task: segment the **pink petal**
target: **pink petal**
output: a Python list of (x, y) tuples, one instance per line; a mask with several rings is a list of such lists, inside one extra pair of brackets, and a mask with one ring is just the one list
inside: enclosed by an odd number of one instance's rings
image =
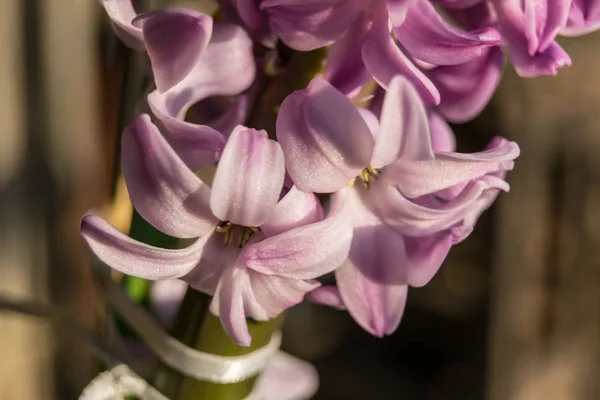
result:
[(195, 267), (200, 260), (201, 251), (207, 238), (201, 238), (186, 248), (175, 250), (158, 248), (133, 240), (99, 217), (91, 214), (85, 216), (81, 222), (81, 233), (92, 250), (100, 260), (115, 269), (126, 274), (150, 280), (158, 280), (178, 278), (183, 276)]
[(211, 200), (211, 207), (214, 214), (221, 220), (248, 227), (259, 226), (268, 220), (276, 205), (282, 189), (285, 170), (283, 153), (278, 143), (268, 138), (266, 132), (238, 126), (232, 133), (225, 147), (214, 178)]
[(404, 160), (425, 160), (433, 158), (433, 153), (431, 149), (429, 129), (426, 112), (421, 99), (412, 84), (403, 77), (399, 75), (392, 80), (384, 100), (380, 120), (380, 129), (371, 161), (371, 165), (375, 168), (381, 168), (395, 162), (400, 158)]
[(362, 6), (361, 0), (262, 0), (260, 6), (262, 11), (268, 13), (271, 29), (287, 46), (300, 51), (308, 51), (328, 45), (340, 38), (355, 21)]
[(212, 33), (213, 20), (210, 16), (192, 10), (182, 9), (167, 9), (141, 14), (133, 21), (134, 25), (142, 28), (146, 50), (151, 61), (155, 82), (159, 91), (165, 92), (180, 82), (191, 72), (208, 43)]
[(452, 245), (463, 239), (472, 231), (472, 227), (457, 227), (443, 232), (424, 237), (415, 237), (405, 236), (405, 243), (407, 255), (407, 278), (409, 285), (416, 287), (421, 287), (426, 285), (438, 271), (446, 257)]
[(308, 299), (314, 302), (325, 305), (341, 310), (345, 310), (346, 308), (341, 297), (339, 290), (336, 286), (322, 286), (317, 288), (308, 294)]
[(266, 368), (259, 376), (255, 389), (257, 396), (260, 400), (300, 400), (312, 398), (317, 391), (319, 382), (318, 373), (315, 367), (309, 363), (301, 360), (281, 351), (277, 351), (271, 358)]
[(446, 118), (453, 122), (460, 123), (468, 121), (474, 118), (485, 108), (495, 91), (502, 75), (504, 63), (504, 58), (501, 47), (497, 46), (486, 50), (481, 57), (462, 65), (436, 67), (426, 73), (440, 91), (441, 99), (438, 109)]
[(306, 225), (323, 220), (323, 210), (318, 198), (312, 193), (303, 192), (294, 185), (290, 190), (276, 205), (271, 216), (267, 222), (261, 225), (262, 232), (268, 237), (274, 236), (297, 227)]
[(401, 25), (396, 25), (394, 29), (400, 42), (412, 56), (425, 62), (437, 65), (453, 65), (466, 63), (481, 56), (484, 51), (491, 46), (498, 44), (501, 38), (500, 34), (493, 28), (487, 28), (466, 32), (449, 25), (439, 14), (432, 3), (426, 0), (418, 0), (410, 7), (404, 21)]
[(565, 36), (578, 36), (590, 33), (600, 28), (600, 1), (596, 0), (573, 0), (570, 11), (567, 23), (560, 31), (560, 35)]
[(144, 50), (143, 32), (140, 28), (133, 26), (132, 21), (137, 15), (131, 0), (100, 0), (112, 23), (116, 34), (127, 45), (137, 50)]
[(162, 322), (163, 326), (171, 326), (182, 299), (188, 287), (187, 283), (178, 279), (170, 279), (168, 280), (162, 280), (153, 283), (150, 290), (150, 306), (157, 318)]
[(344, 186), (361, 171), (368, 166), (373, 147), (373, 139), (366, 124), (355, 107), (339, 92), (325, 80), (317, 78), (310, 83), (307, 89), (294, 92), (283, 101), (277, 119), (277, 137), (286, 156), (286, 165), (288, 172), (298, 188), (305, 191), (323, 193), (336, 191)]
[(302, 280), (282, 277), (274, 275), (266, 275), (252, 270), (248, 270), (252, 289), (257, 301), (267, 312), (268, 318), (273, 318), (289, 308), (301, 302), (304, 298), (305, 294), (318, 287), (320, 283), (313, 281), (309, 282)]
[(269, 275), (278, 275), (283, 277), (299, 279), (313, 279), (332, 271), (340, 265), (347, 256), (352, 236), (352, 232), (347, 208), (344, 204), (344, 200), (336, 193), (332, 201), (332, 207), (327, 217), (323, 221), (299, 227), (245, 247), (243, 253), (245, 264), (256, 271)]
[(377, 82), (382, 86), (387, 89), (393, 77), (397, 75), (403, 75), (412, 82), (425, 102), (429, 104), (438, 104), (440, 100), (440, 94), (432, 82), (428, 79), (402, 50), (397, 45), (394, 41), (390, 33), (388, 22), (387, 13), (383, 9), (375, 15), (370, 34), (362, 47), (363, 60), (367, 68)]
[(210, 188), (191, 171), (176, 154), (150, 120), (149, 116), (144, 114), (137, 119), (124, 133), (122, 139), (122, 169), (129, 193), (134, 206), (141, 216), (161, 231), (175, 237), (185, 238), (201, 236), (215, 227), (218, 221), (212, 214), (209, 207)]
[(233, 265), (239, 256), (240, 250), (236, 244), (225, 245), (224, 240), (224, 234), (213, 231), (206, 240), (201, 252), (201, 256), (199, 264), (187, 274), (180, 278), (189, 284), (193, 288), (198, 291), (212, 295), (215, 293), (220, 278), (223, 271)]
[(435, 112), (429, 112), (428, 114), (431, 139), (431, 146), (434, 151), (439, 152), (454, 152), (456, 149), (456, 138), (452, 129), (445, 119)]
[(326, 66), (325, 64), (324, 78), (332, 84), (337, 89), (346, 96), (350, 98), (356, 95), (366, 83), (370, 81), (372, 78), (363, 61), (361, 48), (368, 35), (370, 27), (370, 21), (364, 12), (358, 20), (343, 37), (335, 42), (328, 48)]
[(353, 188), (344, 189), (348, 201), (352, 202), (354, 233), (348, 259), (335, 273), (340, 294), (349, 312), (359, 325), (372, 334), (378, 336), (392, 333), (397, 327), (403, 314), (407, 293), (406, 260), (407, 259), (402, 236), (385, 224), (364, 206), (357, 190)]
[(252, 339), (249, 333), (246, 318), (243, 295), (250, 285), (249, 277), (246, 270), (240, 264), (236, 263), (225, 270), (222, 275), (214, 297), (210, 307), (212, 313), (219, 316), (223, 327), (228, 336), (230, 337), (240, 345), (246, 347), (250, 345)]
[(497, 171), (511, 170), (513, 166), (513, 160), (518, 157), (520, 152), (517, 144), (500, 138), (494, 147), (478, 153), (469, 154), (453, 153), (436, 153), (435, 159), (419, 161), (405, 161), (401, 160), (394, 164), (387, 167), (386, 171), (387, 177), (395, 182), (401, 192), (410, 198), (415, 198), (457, 185)]

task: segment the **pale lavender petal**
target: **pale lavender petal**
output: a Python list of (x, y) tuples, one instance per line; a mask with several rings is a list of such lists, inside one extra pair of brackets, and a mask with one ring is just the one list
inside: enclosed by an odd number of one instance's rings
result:
[(439, 202), (433, 206), (422, 204), (407, 198), (393, 186), (385, 183), (385, 174), (376, 185), (372, 185), (369, 190), (373, 202), (372, 209), (378, 209), (378, 215), (387, 223), (394, 226), (396, 230), (404, 234), (416, 236), (429, 235), (450, 228), (463, 221), (470, 218), (473, 213), (481, 209), (481, 202), (488, 192), (496, 193), (500, 190), (509, 191), (509, 185), (502, 179), (492, 176), (486, 176), (466, 184), (463, 189), (450, 200), (445, 202)]
[(449, 120), (456, 123), (466, 122), (474, 118), (485, 108), (495, 91), (500, 81), (502, 74), (504, 62), (504, 56), (500, 47), (496, 46), (485, 50), (482, 56), (467, 63), (459, 65), (437, 67), (426, 72), (427, 75), (440, 91), (441, 99), (438, 109)]
[(568, 18), (567, 23), (560, 31), (560, 35), (565, 36), (578, 36), (590, 33), (600, 28), (600, 0), (573, 0)]
[(399, 75), (392, 80), (384, 100), (380, 120), (380, 127), (370, 165), (377, 169), (395, 163), (398, 159), (407, 160), (424, 160), (433, 159), (427, 115), (425, 108), (420, 97), (410, 82), (404, 77)]
[(215, 293), (220, 277), (224, 270), (234, 264), (240, 253), (240, 249), (237, 244), (233, 244), (225, 245), (224, 233), (214, 232), (207, 239), (201, 251), (199, 264), (187, 274), (180, 278), (189, 284), (193, 288), (198, 291), (211, 295)]
[(270, 359), (265, 369), (259, 376), (255, 389), (257, 396), (260, 400), (303, 400), (312, 398), (318, 389), (319, 381), (318, 373), (315, 367), (309, 363), (299, 359), (281, 351), (277, 351)]
[(380, 125), (378, 117), (374, 113), (368, 109), (362, 108), (357, 108), (361, 116), (366, 123), (373, 137), (376, 139), (380, 129)]
[(318, 198), (312, 193), (304, 192), (293, 186), (290, 190), (276, 205), (270, 217), (265, 223), (261, 225), (261, 230), (266, 237), (274, 236), (294, 228), (321, 221), (324, 216), (322, 207)]
[(226, 333), (230, 337), (240, 345), (246, 347), (250, 345), (252, 340), (247, 326), (243, 295), (248, 289), (250, 285), (249, 277), (243, 265), (236, 263), (225, 270), (222, 275), (214, 297), (210, 307), (212, 313), (219, 316), (222, 325)]
[(343, 94), (350, 98), (356, 95), (366, 83), (372, 79), (371, 75), (364, 64), (362, 56), (362, 45), (366, 39), (369, 32), (370, 24), (370, 19), (363, 13), (346, 34), (328, 48), (327, 57), (324, 74), (324, 78)]
[(418, 0), (410, 7), (403, 23), (394, 28), (400, 42), (414, 58), (436, 65), (453, 65), (466, 63), (481, 56), (486, 49), (499, 43), (501, 38), (499, 32), (492, 28), (487, 28), (466, 32), (449, 25), (439, 14), (432, 3), (426, 0)]
[(405, 243), (407, 255), (407, 278), (409, 285), (416, 287), (421, 287), (426, 285), (438, 271), (452, 246), (463, 239), (472, 231), (472, 227), (457, 227), (425, 237), (415, 237), (405, 236)]
[(394, 41), (390, 33), (388, 22), (387, 13), (383, 10), (375, 15), (372, 28), (369, 35), (362, 48), (363, 61), (375, 80), (382, 86), (387, 89), (393, 77), (400, 74), (408, 78), (415, 86), (417, 90), (425, 102), (431, 104), (438, 104), (440, 100), (440, 95), (435, 86), (398, 46)]
[(273, 318), (289, 308), (301, 302), (304, 298), (305, 294), (318, 287), (320, 283), (316, 281), (307, 282), (303, 280), (283, 277), (274, 275), (266, 275), (252, 270), (248, 270), (252, 291), (258, 302), (267, 312), (268, 318)]
[(149, 298), (151, 308), (158, 319), (162, 322), (163, 326), (171, 326), (182, 299), (188, 287), (187, 283), (178, 279), (171, 279), (154, 282), (151, 287)]
[(355, 21), (363, 5), (360, 0), (263, 0), (260, 6), (262, 11), (268, 13), (271, 29), (287, 46), (300, 51), (308, 51), (328, 45), (340, 38)]
[(213, 20), (210, 16), (192, 10), (182, 9), (167, 9), (140, 14), (133, 22), (134, 26), (141, 27), (146, 50), (151, 61), (155, 82), (159, 91), (164, 92), (170, 89), (184, 79), (194, 67), (208, 43), (212, 33)]
[(359, 325), (372, 334), (380, 337), (395, 331), (403, 314), (406, 302), (407, 288), (406, 254), (402, 235), (384, 223), (368, 209), (363, 204), (358, 191), (353, 188), (345, 188), (347, 201), (352, 202), (354, 232), (350, 252), (346, 261), (335, 273), (337, 283), (341, 297), (349, 312)]
[(127, 45), (137, 50), (145, 50), (142, 30), (140, 28), (133, 26), (132, 21), (137, 15), (131, 0), (100, 0), (103, 7), (104, 7), (118, 37)]
[(405, 161), (401, 160), (387, 167), (386, 171), (387, 177), (395, 183), (403, 194), (410, 198), (415, 198), (457, 185), (485, 175), (499, 171), (511, 170), (514, 164), (513, 160), (518, 157), (520, 152), (517, 144), (504, 139), (494, 140), (495, 146), (478, 153), (467, 154), (457, 153), (436, 153), (435, 159), (419, 161)]
[(265, 131), (259, 131), (241, 126), (237, 126), (232, 133), (225, 147), (214, 178), (211, 200), (210, 204), (214, 214), (223, 221), (229, 221), (234, 224), (250, 227), (259, 226), (268, 220), (276, 205), (283, 186), (285, 167), (283, 153), (278, 143), (270, 139)]
[(276, 124), (277, 136), (286, 157), (287, 170), (294, 182), (301, 190), (320, 193), (333, 192), (344, 186), (361, 171), (369, 165), (374, 143), (368, 127), (354, 105), (324, 79), (315, 78), (306, 89), (294, 92), (284, 100), (279, 111)]
[(342, 197), (337, 193), (333, 195), (331, 210), (323, 221), (299, 227), (264, 240), (258, 243), (249, 245), (244, 248), (242, 253), (247, 266), (261, 273), (299, 279), (313, 279), (332, 271), (340, 265), (347, 256), (352, 236), (352, 231), (349, 211)]
[(122, 169), (132, 203), (141, 216), (159, 230), (172, 236), (186, 238), (202, 236), (213, 229), (218, 222), (210, 210), (210, 188), (189, 169), (168, 144), (156, 127), (152, 124), (148, 115), (143, 114), (124, 132), (122, 139)]
[(129, 275), (151, 280), (158, 280), (178, 278), (184, 276), (198, 264), (203, 246), (207, 238), (201, 238), (186, 248), (174, 250), (154, 247), (134, 240), (122, 233), (113, 226), (98, 216), (90, 214), (85, 216), (81, 222), (81, 233), (88, 244), (97, 257), (112, 268)]
[(456, 149), (456, 138), (452, 129), (445, 119), (435, 112), (430, 111), (428, 114), (431, 139), (431, 146), (434, 151), (439, 152), (454, 152)]
[(231, 105), (217, 118), (209, 122), (209, 125), (217, 131), (221, 133), (228, 138), (236, 126), (243, 124), (247, 118), (249, 110), (249, 102), (248, 95), (242, 94), (237, 97), (232, 105)]
[(341, 310), (345, 310), (346, 308), (341, 297), (339, 290), (336, 286), (332, 285), (330, 286), (322, 286), (317, 288), (308, 294), (308, 299), (316, 303), (325, 305)]
[(385, 0), (386, 5), (390, 21), (393, 26), (399, 26), (403, 23), (406, 18), (407, 13), (411, 6), (419, 0)]

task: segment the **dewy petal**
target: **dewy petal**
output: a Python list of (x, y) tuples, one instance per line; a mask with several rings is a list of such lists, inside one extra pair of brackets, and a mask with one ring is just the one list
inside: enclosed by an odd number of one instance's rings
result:
[(336, 286), (330, 285), (332, 286), (322, 286), (317, 288), (309, 293), (307, 297), (311, 301), (316, 303), (325, 305), (341, 310), (345, 310), (346, 308), (341, 297), (339, 290)]
[(502, 50), (499, 45), (485, 50), (482, 56), (467, 63), (453, 66), (440, 66), (428, 71), (427, 75), (440, 91), (441, 99), (438, 109), (443, 115), (451, 121), (457, 123), (467, 122), (475, 117), (485, 108), (495, 91), (502, 75), (504, 60)]
[(372, 334), (380, 337), (386, 334), (391, 334), (397, 327), (403, 314), (407, 294), (406, 263), (407, 259), (402, 236), (369, 211), (364, 205), (356, 189), (349, 187), (345, 189), (347, 200), (352, 202), (354, 233), (348, 259), (335, 273), (340, 294), (349, 312), (359, 325)]
[(332, 271), (340, 265), (347, 256), (352, 236), (351, 222), (348, 214), (348, 210), (342, 197), (337, 192), (333, 195), (331, 211), (323, 221), (299, 227), (264, 240), (258, 243), (246, 246), (242, 252), (246, 265), (256, 271), (266, 274), (298, 279), (313, 279)]
[(259, 226), (269, 219), (277, 203), (283, 184), (285, 169), (283, 153), (278, 143), (270, 139), (265, 131), (258, 131), (241, 126), (237, 126), (232, 133), (224, 150), (215, 174), (210, 205), (214, 214), (221, 220), (248, 227)]
[(416, 287), (421, 287), (426, 285), (438, 271), (446, 257), (452, 245), (463, 239), (472, 231), (472, 227), (457, 227), (425, 237), (414, 237), (404, 236), (407, 255), (407, 278), (409, 285)]
[(155, 82), (159, 91), (164, 92), (176, 85), (187, 76), (194, 67), (203, 51), (206, 47), (212, 34), (213, 21), (211, 17), (193, 10), (181, 9), (167, 9), (141, 14), (133, 21), (134, 25), (142, 28), (146, 50), (151, 61)]
[(212, 214), (209, 207), (210, 195), (210, 188), (204, 183), (185, 165), (151, 122), (149, 116), (144, 114), (137, 119), (124, 133), (122, 139), (122, 169), (132, 203), (141, 216), (162, 232), (181, 238), (198, 237), (213, 229), (218, 221)]
[(185, 275), (197, 265), (200, 259), (201, 251), (207, 238), (201, 238), (186, 248), (174, 250), (158, 248), (133, 240), (99, 217), (91, 214), (85, 216), (81, 222), (81, 233), (92, 250), (100, 260), (115, 269), (123, 273), (150, 280), (157, 280), (179, 278)]
[(243, 294), (249, 289), (250, 283), (248, 274), (244, 267), (238, 262), (225, 270), (222, 275), (214, 297), (210, 307), (212, 313), (219, 316), (223, 327), (226, 333), (235, 341), (240, 345), (246, 347), (250, 345), (252, 339), (249, 333), (246, 321), (246, 315)]
[(224, 245), (224, 234), (213, 231), (207, 239), (201, 251), (200, 257), (200, 261), (197, 266), (184, 276), (180, 278), (186, 282), (193, 288), (199, 291), (210, 295), (214, 294), (223, 271), (234, 264), (240, 253), (239, 247), (235, 245)]
[(387, 14), (384, 8), (375, 15), (370, 33), (362, 48), (363, 61), (375, 80), (382, 86), (387, 89), (393, 77), (400, 74), (408, 78), (415, 86), (417, 90), (425, 102), (431, 104), (438, 104), (440, 100), (440, 95), (434, 84), (430, 81), (398, 46), (394, 41), (390, 33), (388, 22)]
[(308, 51), (328, 45), (340, 38), (355, 21), (363, 5), (360, 0), (263, 0), (260, 7), (264, 12), (268, 13), (271, 29), (287, 46), (300, 51)]
[(516, 143), (501, 139), (495, 142), (496, 147), (477, 153), (468, 154), (454, 153), (436, 153), (435, 159), (419, 161), (400, 161), (386, 168), (387, 178), (395, 182), (401, 192), (410, 198), (414, 198), (433, 193), (482, 176), (499, 171), (511, 170), (513, 166), (513, 160), (519, 156), (519, 148)]
[(573, 0), (568, 18), (567, 23), (560, 31), (560, 35), (565, 36), (578, 36), (590, 33), (600, 28), (600, 0)]
[(274, 236), (297, 227), (306, 225), (323, 220), (323, 210), (319, 200), (313, 193), (304, 192), (293, 186), (290, 190), (276, 205), (271, 216), (268, 221), (261, 225), (261, 230), (267, 237)]
[(433, 159), (433, 153), (431, 147), (429, 129), (426, 111), (421, 99), (412, 84), (402, 76), (398, 75), (392, 80), (384, 100), (380, 120), (380, 127), (370, 165), (376, 168), (381, 168), (395, 162), (400, 158), (404, 160), (422, 160)]
[(257, 301), (267, 312), (268, 318), (273, 318), (289, 308), (301, 302), (306, 294), (321, 285), (315, 281), (309, 282), (302, 280), (282, 277), (274, 275), (266, 275), (252, 270), (248, 270), (252, 290)]
[(370, 20), (364, 12), (357, 21), (343, 37), (328, 48), (326, 66), (325, 64), (324, 78), (343, 94), (349, 98), (355, 96), (367, 82), (369, 82), (372, 78), (363, 61), (362, 56), (362, 45), (366, 39), (370, 28)]
[(140, 28), (133, 26), (132, 21), (137, 15), (131, 0), (100, 0), (102, 5), (107, 13), (118, 37), (127, 45), (137, 50), (145, 50), (142, 30)]
[(374, 143), (369, 128), (355, 107), (338, 91), (325, 80), (317, 78), (310, 83), (307, 89), (294, 92), (284, 100), (279, 111), (276, 124), (277, 136), (286, 157), (287, 171), (295, 183), (301, 190), (320, 193), (333, 192), (344, 186), (361, 171), (369, 165)]
[(466, 32), (449, 25), (439, 14), (432, 3), (426, 0), (418, 0), (410, 7), (403, 23), (394, 28), (400, 42), (414, 58), (433, 64), (440, 65), (453, 65), (465, 63), (481, 56), (486, 49), (499, 43), (501, 38), (499, 32), (492, 28), (487, 28)]

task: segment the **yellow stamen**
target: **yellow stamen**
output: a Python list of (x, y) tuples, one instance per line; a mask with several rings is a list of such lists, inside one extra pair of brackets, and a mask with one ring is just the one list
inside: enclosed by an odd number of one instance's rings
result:
[(240, 248), (244, 247), (249, 241), (252, 235), (257, 232), (261, 231), (260, 227), (248, 227), (240, 226), (232, 224), (228, 221), (222, 221), (216, 226), (215, 231), (224, 234), (224, 245), (226, 246), (232, 243), (236, 231), (238, 235), (238, 244)]
[(349, 183), (351, 186), (355, 184), (356, 180), (357, 179), (361, 180), (365, 188), (368, 189), (370, 185), (370, 182), (378, 178), (380, 171), (370, 166), (360, 172), (357, 177), (353, 178)]

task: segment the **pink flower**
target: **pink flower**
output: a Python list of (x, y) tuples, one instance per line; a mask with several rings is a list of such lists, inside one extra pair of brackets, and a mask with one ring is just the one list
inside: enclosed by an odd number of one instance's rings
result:
[[(354, 232), (348, 260), (336, 271), (337, 289), (326, 288), (316, 291), (313, 296), (324, 296), (328, 304), (345, 305), (358, 323), (371, 333), (379, 336), (394, 332), (402, 316), (408, 285), (421, 286), (427, 283), (438, 269), (451, 246), (467, 236), (480, 213), (489, 206), (500, 190), (508, 190), (508, 184), (500, 177), (511, 168), (520, 151), (515, 143), (498, 138), (483, 152), (472, 154), (453, 153), (452, 137), (434, 116), (430, 127), (428, 116), (417, 92), (405, 78), (398, 76), (391, 80), (379, 120), (366, 110), (359, 111), (339, 92), (323, 79), (314, 79), (306, 90), (294, 92), (282, 103), (277, 122), (277, 136), (284, 152), (287, 169), (296, 186), (302, 190), (334, 194), (334, 198), (343, 198), (344, 214), (350, 215)], [(251, 264), (254, 269), (271, 268), (267, 260), (260, 260), (261, 265)], [(446, 151), (435, 151), (432, 146), (432, 134), (437, 147)], [(335, 298), (338, 289), (340, 298)]]
[[(249, 345), (251, 340), (246, 323), (246, 316), (261, 320), (269, 319), (301, 301), (306, 293), (320, 285), (313, 279), (331, 271), (340, 265), (347, 256), (352, 231), (347, 218), (343, 213), (343, 198), (335, 199), (325, 219), (317, 198), (294, 187), (280, 200), (284, 177), (283, 153), (278, 143), (268, 138), (266, 132), (238, 126), (228, 139), (218, 165), (212, 188), (199, 179), (177, 155), (146, 115), (141, 115), (123, 135), (123, 172), (133, 204), (141, 216), (162, 232), (181, 238), (198, 238), (190, 246), (177, 250), (160, 249), (130, 239), (98, 216), (88, 215), (82, 219), (82, 234), (96, 255), (107, 264), (124, 273), (152, 280), (181, 278), (197, 290), (214, 295), (211, 311), (219, 316), (227, 333), (241, 345)], [(262, 264), (260, 270), (251, 267), (257, 263)]]

